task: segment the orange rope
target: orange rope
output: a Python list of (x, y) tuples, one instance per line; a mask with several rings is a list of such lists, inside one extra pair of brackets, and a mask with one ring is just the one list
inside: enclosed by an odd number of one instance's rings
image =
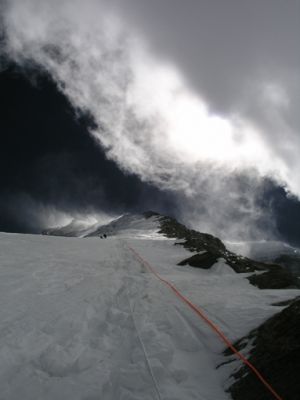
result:
[(172, 284), (168, 281), (160, 276), (149, 263), (140, 256), (138, 252), (128, 245), (128, 247), (139, 261), (155, 275), (157, 279), (158, 279), (171, 289), (174, 293), (196, 313), (200, 318), (204, 320), (207, 324), (219, 337), (232, 351), (238, 357), (239, 357), (244, 364), (249, 367), (256, 376), (271, 393), (275, 399), (279, 400), (283, 400), (261, 374), (252, 363), (239, 352), (225, 335), (206, 315), (200, 308), (195, 305), (186, 297)]

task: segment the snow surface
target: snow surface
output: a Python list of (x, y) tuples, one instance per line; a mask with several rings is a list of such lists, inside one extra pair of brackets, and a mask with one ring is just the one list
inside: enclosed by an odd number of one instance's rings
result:
[(230, 373), (239, 362), (215, 369), (224, 359), (221, 355), (223, 344), (198, 317), (136, 259), (128, 248), (128, 244), (138, 251), (161, 275), (169, 280), (197, 305), (201, 306), (212, 320), (234, 341), (281, 309), (270, 304), (299, 295), (299, 290), (260, 290), (249, 284), (242, 274), (236, 274), (220, 260), (210, 271), (175, 265), (190, 254), (180, 246), (174, 246), (174, 240), (157, 239), (154, 219), (139, 223), (143, 235), (136, 237), (138, 223), (107, 239), (93, 237), (85, 239), (0, 233), (0, 398), (7, 400), (59, 399), (86, 400), (136, 400), (140, 399), (189, 400), (221, 400), (231, 398), (224, 391)]
[(139, 214), (125, 214), (105, 225), (96, 228), (89, 232), (86, 236), (99, 236), (104, 234), (115, 237), (124, 238), (131, 237), (143, 239), (161, 239), (165, 240), (167, 238), (158, 233), (159, 227), (158, 217), (154, 216), (150, 218), (146, 218)]

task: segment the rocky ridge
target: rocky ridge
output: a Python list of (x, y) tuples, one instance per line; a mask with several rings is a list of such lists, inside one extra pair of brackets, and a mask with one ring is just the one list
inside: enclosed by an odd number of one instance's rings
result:
[(255, 261), (229, 251), (221, 240), (210, 234), (199, 232), (188, 228), (173, 218), (150, 211), (143, 214), (146, 218), (157, 217), (160, 224), (160, 233), (170, 238), (175, 238), (181, 241), (175, 244), (180, 245), (192, 252), (197, 253), (179, 263), (182, 266), (187, 265), (198, 268), (209, 269), (212, 265), (216, 263), (219, 258), (223, 258), (228, 265), (237, 273), (249, 273), (254, 272), (254, 274), (247, 277), (250, 283), (262, 289), (275, 289), (300, 288), (299, 280), (294, 276), (284, 267), (277, 264)]
[[(290, 302), (289, 306), (269, 319), (259, 327), (251, 331), (247, 336), (240, 339), (234, 346), (241, 351), (251, 343), (251, 350), (248, 359), (260, 372), (268, 381), (273, 383), (275, 390), (282, 395), (285, 400), (295, 400), (299, 399), (300, 387), (300, 344), (299, 340), (300, 334), (300, 299), (298, 298)], [(273, 400), (274, 398), (267, 390), (263, 390), (262, 384), (247, 367), (243, 366), (233, 373), (235, 381), (228, 389), (234, 400)], [(227, 356), (231, 357), (232, 353), (229, 348), (223, 353)]]

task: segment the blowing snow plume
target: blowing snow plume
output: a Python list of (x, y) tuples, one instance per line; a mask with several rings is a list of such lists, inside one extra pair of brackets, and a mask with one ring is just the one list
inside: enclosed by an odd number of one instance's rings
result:
[[(182, 218), (199, 229), (233, 238), (237, 236), (254, 237), (263, 226), (264, 234), (272, 233), (273, 227), (266, 223), (258, 199), (264, 187), (264, 179), (271, 177), (298, 196), (300, 192), (300, 186), (297, 176), (298, 162), (287, 162), (287, 158), (295, 160), (294, 149), (286, 148), (284, 154), (266, 143), (268, 124), (257, 125), (237, 111), (220, 115), (210, 108), (203, 96), (192, 89), (183, 75), (175, 65), (155, 55), (147, 44), (147, 40), (122, 17), (117, 6), (113, 8), (105, 1), (90, 0), (83, 3), (77, 0), (10, 0), (3, 5), (4, 49), (6, 57), (21, 65), (34, 65), (48, 73), (76, 110), (90, 115), (94, 122), (90, 133), (105, 151), (108, 158), (116, 162), (122, 170), (136, 174), (144, 181), (174, 192), (180, 201)], [(288, 99), (278, 85), (270, 85), (262, 88), (270, 115), (278, 115), (279, 109), (288, 107)], [(289, 126), (281, 125), (287, 136), (291, 134)]]

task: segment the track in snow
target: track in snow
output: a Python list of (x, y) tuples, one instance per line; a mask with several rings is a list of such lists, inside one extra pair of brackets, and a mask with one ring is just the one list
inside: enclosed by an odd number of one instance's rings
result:
[[(100, 240), (96, 238), (82, 239), (9, 234), (0, 234), (0, 361), (0, 399), (11, 400), (53, 399), (112, 400), (162, 399), (167, 400), (218, 400), (229, 399), (223, 390), (224, 378), (215, 367), (220, 361), (220, 343), (212, 335), (208, 327), (201, 323), (195, 315), (137, 262), (122, 241), (115, 239)], [(186, 255), (183, 249), (173, 246), (170, 241), (140, 240), (131, 240), (141, 253), (164, 274), (168, 274), (183, 291), (203, 305), (217, 321), (226, 320), (226, 329), (235, 329), (238, 324), (236, 319), (245, 314), (244, 308), (236, 315), (241, 305), (241, 291), (249, 287), (247, 301), (251, 299), (261, 305), (262, 299), (256, 300), (258, 291), (243, 281), (227, 301), (229, 307), (236, 307), (231, 321), (223, 311), (224, 294), (233, 281), (240, 282), (242, 278), (229, 275), (220, 279), (212, 272), (182, 269), (174, 265)], [(251, 305), (245, 312), (249, 322), (245, 329), (255, 323), (253, 316), (258, 310)], [(264, 318), (275, 312), (265, 301), (260, 310)], [(281, 294), (281, 299), (294, 295), (289, 290), (289, 294)], [(274, 300), (274, 291), (266, 297)], [(236, 335), (245, 333), (239, 330)]]

